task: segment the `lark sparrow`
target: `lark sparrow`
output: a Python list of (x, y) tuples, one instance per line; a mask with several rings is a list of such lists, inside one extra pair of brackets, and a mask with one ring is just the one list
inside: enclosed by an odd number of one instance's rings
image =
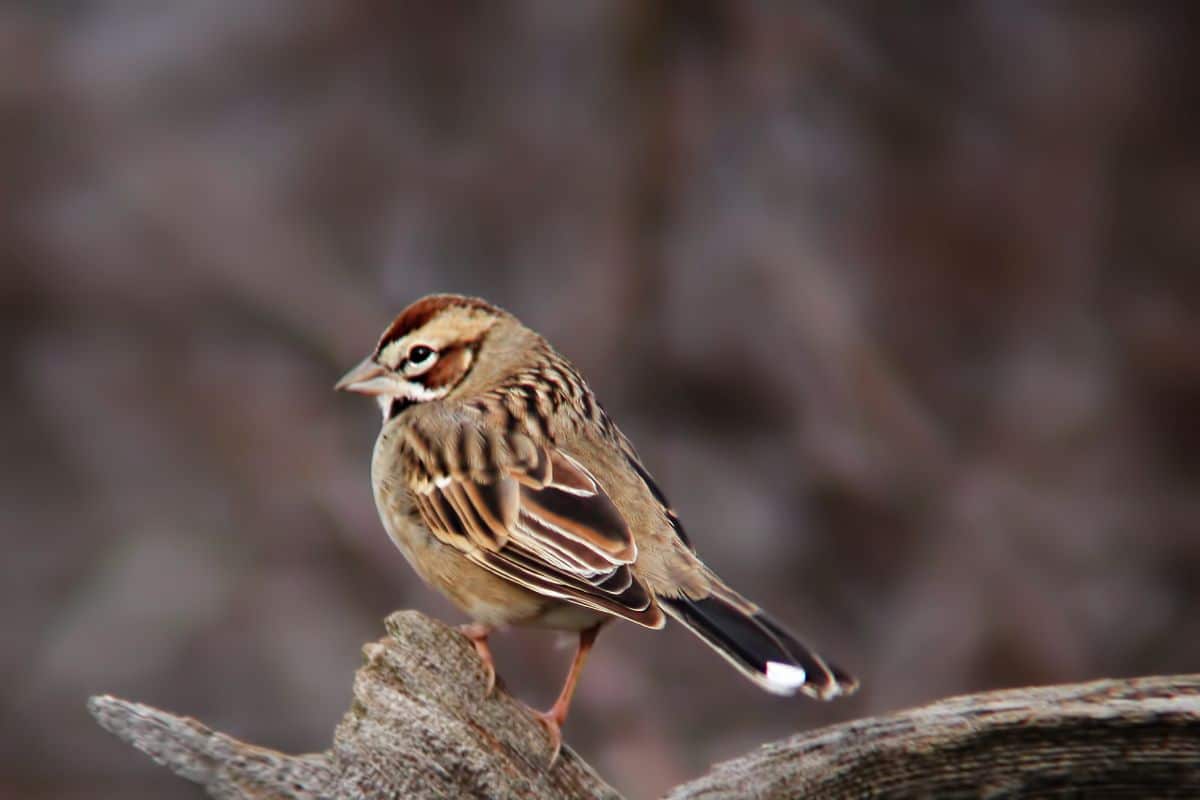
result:
[(482, 300), (454, 295), (433, 295), (408, 306), (386, 329), (373, 352), (341, 379), (336, 388), (375, 397), (384, 418), (371, 461), (374, 496), (385, 529), (418, 574), (475, 620), (464, 628), (484, 662), (492, 688), (495, 672), (486, 637), (497, 627), (525, 624), (579, 633), (578, 650), (555, 705), (538, 715), (549, 730), (555, 756), (576, 682), (599, 628), (615, 616), (657, 630), (669, 615), (697, 635), (761, 688), (787, 696), (798, 691), (823, 700), (856, 690), (856, 681), (802, 644), (763, 611), (723, 583), (698, 557), (679, 519), (626, 438), (608, 416), (577, 369), (540, 336), (510, 314)]

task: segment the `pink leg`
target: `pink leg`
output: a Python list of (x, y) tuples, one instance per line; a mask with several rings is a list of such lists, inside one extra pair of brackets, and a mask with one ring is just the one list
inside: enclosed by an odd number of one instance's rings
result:
[(495, 689), (496, 677), (494, 660), (488, 642), (488, 638), (493, 629), (489, 626), (478, 623), (471, 623), (459, 626), (459, 631), (465, 635), (472, 643), (483, 664), (486, 676), (486, 686), (485, 697), (490, 697)]
[(553, 748), (550, 763), (550, 767), (555, 763), (561, 750), (562, 742), (561, 726), (565, 723), (570, 705), (581, 671), (601, 626), (597, 625), (581, 632), (578, 647), (564, 685), (555, 703), (546, 712), (535, 712), (538, 719), (546, 727)]

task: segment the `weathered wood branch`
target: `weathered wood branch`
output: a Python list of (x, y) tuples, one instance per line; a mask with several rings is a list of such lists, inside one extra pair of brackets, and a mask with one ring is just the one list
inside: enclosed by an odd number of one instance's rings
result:
[[(956, 698), (893, 715), (856, 721), (796, 736), (716, 767), (712, 772), (669, 793), (671, 799), (909, 796), (996, 797), (1045, 796), (1070, 792), (1109, 797), (1200, 797), (1200, 675), (1109, 681), (988, 693)], [(414, 612), (398, 612), (387, 619), (388, 636), (363, 648), (367, 661), (356, 675), (353, 704), (335, 733), (333, 748), (323, 753), (293, 756), (243, 743), (188, 719), (109, 696), (91, 698), (88, 706), (101, 725), (183, 777), (203, 785), (211, 796), (228, 800), (476, 796), (494, 798), (618, 798), (617, 794), (567, 747), (550, 770), (548, 736), (523, 706), (500, 689), (485, 698), (483, 671), (471, 645), (456, 631)]]
[(670, 792), (667, 800), (818, 797), (822, 798), (899, 797), (1126, 797), (1133, 798), (1200, 797), (1200, 674), (1171, 677), (1153, 677), (1000, 691), (958, 697), (888, 716), (859, 720), (792, 737), (716, 767), (709, 773)]
[(322, 754), (291, 756), (239, 742), (191, 720), (108, 696), (92, 698), (88, 707), (102, 726), (185, 778), (203, 785), (213, 797), (231, 800), (346, 798), (415, 798), (480, 797), (518, 800), (545, 798), (620, 798), (566, 745), (552, 769), (547, 769), (551, 756), (548, 734), (524, 706), (499, 687), (486, 698), (484, 669), (472, 645), (460, 633), (415, 611), (394, 612), (385, 622), (389, 635), (364, 647), (365, 662), (355, 677), (352, 705), (337, 728), (332, 749)]

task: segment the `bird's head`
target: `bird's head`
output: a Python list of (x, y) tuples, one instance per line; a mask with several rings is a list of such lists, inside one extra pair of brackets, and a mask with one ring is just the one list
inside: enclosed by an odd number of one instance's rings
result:
[(426, 296), (406, 308), (386, 329), (373, 353), (352, 369), (336, 384), (334, 388), (375, 397), (387, 421), (415, 404), (440, 400), (448, 395), (471, 373), (484, 340), (497, 324), (512, 318), (507, 313), (480, 299), (456, 295)]

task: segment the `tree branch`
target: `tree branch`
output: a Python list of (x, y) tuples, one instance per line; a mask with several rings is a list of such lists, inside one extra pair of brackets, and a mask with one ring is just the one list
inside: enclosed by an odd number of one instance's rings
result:
[(667, 800), (800, 797), (855, 798), (866, 796), (1004, 797), (1091, 796), (1145, 798), (1200, 797), (1200, 675), (1098, 681), (1071, 685), (1016, 689), (958, 697), (889, 716), (864, 719), (789, 738), (719, 766), (706, 775), (671, 791)]
[[(670, 799), (901, 796), (1044, 796), (1069, 790), (1087, 795), (1178, 797), (1200, 796), (1200, 675), (1108, 681), (997, 692), (955, 698), (894, 715), (856, 721), (792, 737), (715, 768), (712, 772), (671, 792)], [(332, 751), (295, 757), (240, 742), (191, 720), (108, 696), (91, 698), (88, 707), (103, 727), (184, 777), (204, 786), (211, 796), (224, 800), (473, 796), (499, 798), (615, 798), (619, 796), (567, 747), (550, 770), (548, 736), (523, 706), (500, 689), (485, 699), (483, 671), (471, 645), (459, 633), (416, 612), (398, 612), (387, 619), (388, 636), (364, 647), (366, 662), (355, 678), (353, 704), (336, 731)]]
[(91, 698), (88, 707), (103, 727), (182, 776), (203, 785), (211, 796), (225, 800), (348, 798), (435, 798), (474, 796), (502, 799), (620, 798), (566, 745), (552, 769), (546, 769), (551, 755), (548, 734), (523, 705), (499, 688), (486, 699), (484, 671), (471, 643), (455, 630), (413, 611), (393, 613), (385, 622), (389, 636), (363, 647), (365, 662), (355, 676), (352, 705), (337, 728), (332, 751), (295, 757), (240, 742), (191, 720), (108, 696)]

